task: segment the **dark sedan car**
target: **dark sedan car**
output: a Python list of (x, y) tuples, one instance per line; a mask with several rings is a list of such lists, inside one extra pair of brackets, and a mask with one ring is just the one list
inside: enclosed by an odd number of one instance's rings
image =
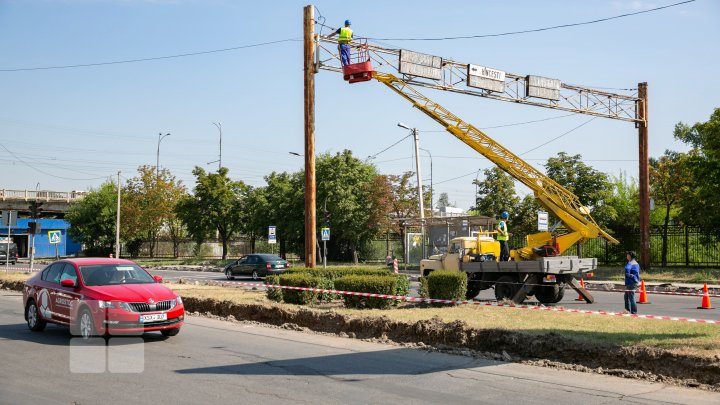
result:
[(247, 275), (251, 276), (253, 280), (257, 280), (268, 275), (279, 274), (283, 273), (290, 266), (288, 262), (277, 255), (267, 254), (249, 254), (225, 266), (225, 274), (227, 278), (232, 280), (236, 276), (243, 275)]

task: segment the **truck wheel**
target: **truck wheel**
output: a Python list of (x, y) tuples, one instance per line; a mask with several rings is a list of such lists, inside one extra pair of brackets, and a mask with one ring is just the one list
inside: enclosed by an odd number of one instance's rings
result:
[(513, 277), (509, 276), (502, 276), (497, 279), (494, 287), (495, 289), (495, 296), (498, 301), (505, 299), (512, 300), (519, 288), (516, 282)]
[(544, 304), (555, 303), (559, 302), (562, 298), (564, 294), (564, 288), (562, 288), (557, 284), (549, 284), (535, 288), (535, 296), (538, 301)]
[(466, 300), (470, 300), (476, 297), (479, 293), (481, 289), (480, 288), (479, 283), (475, 282), (468, 282), (468, 284), (466, 294)]

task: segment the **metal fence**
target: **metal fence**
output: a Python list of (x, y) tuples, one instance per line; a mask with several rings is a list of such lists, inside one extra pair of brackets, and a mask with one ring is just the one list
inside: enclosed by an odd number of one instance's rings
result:
[[(676, 225), (670, 225), (667, 230), (666, 262), (662, 261), (663, 226), (652, 226), (650, 232), (650, 243), (651, 263), (652, 267), (715, 267), (720, 267), (720, 235), (708, 233), (699, 227)], [(610, 244), (606, 240), (599, 238), (587, 241), (580, 248), (574, 247), (568, 251), (572, 254), (577, 254), (583, 257), (596, 257), (601, 265), (618, 265), (625, 262), (625, 251), (632, 250), (639, 251), (639, 230), (634, 232), (619, 233), (612, 235), (620, 241), (619, 245)], [(524, 245), (521, 237), (513, 237), (510, 242), (512, 247)]]

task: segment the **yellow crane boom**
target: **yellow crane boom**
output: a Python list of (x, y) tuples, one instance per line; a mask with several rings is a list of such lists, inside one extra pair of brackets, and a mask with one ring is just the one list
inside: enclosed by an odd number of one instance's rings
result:
[(613, 244), (620, 243), (600, 227), (591, 216), (588, 208), (582, 204), (575, 195), (495, 141), (479, 129), (461, 119), (437, 103), (428, 98), (399, 78), (391, 74), (374, 71), (372, 77), (384, 84), (411, 103), (415, 107), (443, 126), (447, 131), (494, 163), (500, 168), (532, 190), (542, 206), (559, 218), (570, 232), (556, 237), (549, 232), (542, 232), (528, 236), (527, 246), (513, 251), (510, 255), (516, 260), (531, 260), (537, 257), (534, 248), (555, 243), (558, 245), (560, 254), (576, 243), (601, 236)]

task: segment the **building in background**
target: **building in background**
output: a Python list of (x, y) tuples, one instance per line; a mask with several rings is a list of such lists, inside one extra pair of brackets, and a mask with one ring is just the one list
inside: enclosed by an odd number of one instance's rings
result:
[[(60, 231), (61, 235), (61, 241), (57, 245), (57, 252), (59, 256), (75, 256), (81, 249), (81, 245), (73, 240), (68, 235), (69, 223), (63, 219), (38, 219), (41, 228), (40, 232), (35, 235), (35, 258), (56, 257), (56, 246), (50, 243), (48, 235), (48, 231)], [(11, 231), (10, 235), (13, 242), (16, 243), (18, 250), (18, 258), (28, 258), (32, 241), (29, 231), (29, 224), (32, 220), (28, 218), (18, 218), (16, 227), (11, 227)], [(3, 223), (0, 229), (0, 237), (4, 237), (8, 236), (8, 229)]]

